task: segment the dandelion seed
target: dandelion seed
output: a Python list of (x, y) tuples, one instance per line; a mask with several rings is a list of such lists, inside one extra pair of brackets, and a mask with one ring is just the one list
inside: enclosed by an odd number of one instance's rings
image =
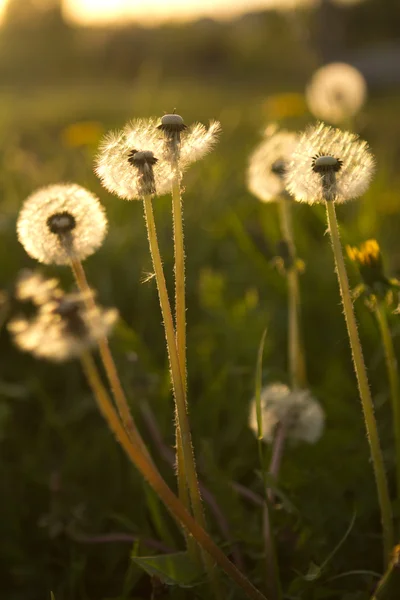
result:
[(106, 189), (122, 198), (127, 200), (142, 199), (144, 195), (164, 194), (168, 192), (170, 187), (171, 171), (169, 164), (161, 160), (164, 149), (164, 142), (157, 128), (157, 121), (153, 119), (137, 119), (127, 124), (123, 130), (113, 133), (108, 133), (102, 140), (99, 153), (96, 159), (95, 171)]
[(216, 121), (211, 121), (208, 128), (200, 123), (196, 123), (190, 126), (186, 126), (183, 119), (180, 115), (174, 113), (163, 115), (157, 129), (164, 133), (164, 148), (163, 153), (164, 159), (170, 162), (173, 160), (179, 160), (179, 165), (181, 172), (183, 171), (194, 162), (200, 159), (213, 149), (218, 140), (218, 137), (221, 131), (220, 123)]
[(280, 194), (282, 194), (285, 188), (285, 182), (284, 178), (288, 162), (297, 141), (297, 135), (288, 131), (267, 128), (265, 138), (257, 147), (250, 157), (247, 173), (247, 182), (250, 192), (262, 201), (267, 202), (276, 200)]
[[(324, 426), (324, 412), (320, 404), (313, 398), (308, 390), (300, 390), (292, 391), (285, 385), (281, 383), (273, 383), (263, 388), (261, 395), (261, 405), (263, 440), (269, 443), (273, 441), (278, 425), (282, 424), (286, 427), (288, 437), (294, 440), (301, 440), (310, 443), (316, 443), (322, 434)], [(256, 403), (254, 398), (250, 408), (249, 423), (250, 427), (257, 436), (258, 432)]]
[(42, 188), (31, 195), (25, 202), (21, 210), (17, 224), (18, 239), (30, 256), (45, 264), (69, 264), (71, 256), (83, 260), (92, 254), (101, 246), (107, 231), (107, 220), (104, 209), (101, 205), (97, 197), (84, 188), (74, 184), (59, 184)]
[(327, 200), (342, 203), (360, 196), (366, 191), (369, 186), (374, 173), (375, 161), (368, 148), (368, 144), (353, 133), (342, 131), (320, 123), (309, 128), (300, 136), (297, 144), (294, 149), (285, 175), (287, 191), (299, 201), (306, 202), (311, 204)]
[(311, 80), (306, 90), (306, 97), (307, 103), (312, 114), (318, 118), (322, 119), (335, 124), (339, 124), (352, 117), (357, 114), (365, 102), (367, 93), (367, 89), (365, 80), (362, 74), (355, 68), (345, 63), (331, 63), (317, 70)]
[(16, 344), (20, 349), (31, 353), (36, 357), (58, 362), (77, 357), (84, 351), (96, 345), (98, 340), (108, 335), (111, 329), (117, 320), (118, 314), (115, 309), (105, 309), (95, 306), (88, 308), (85, 296), (79, 294), (61, 294), (42, 304), (33, 318), (17, 317), (9, 322), (8, 328)]

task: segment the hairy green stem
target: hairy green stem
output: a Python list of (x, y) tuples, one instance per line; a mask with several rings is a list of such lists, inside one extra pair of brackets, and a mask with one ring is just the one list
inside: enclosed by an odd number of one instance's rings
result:
[(379, 501), (383, 531), (384, 563), (386, 567), (393, 547), (393, 528), (392, 511), (385, 469), (371, 394), (354, 312), (341, 243), (334, 202), (330, 199), (326, 204), (328, 224), (332, 245), (339, 285), (352, 354), (365, 421), (367, 437), (369, 443)]
[(301, 306), (298, 271), (296, 263), (296, 253), (293, 230), (291, 207), (293, 201), (285, 196), (281, 196), (279, 200), (281, 230), (283, 237), (287, 244), (292, 263), (287, 270), (288, 294), (288, 349), (289, 367), (292, 389), (305, 388), (307, 384), (304, 351), (301, 333), (300, 318)]
[(216, 545), (203, 528), (196, 522), (183, 505), (167, 485), (139, 444), (132, 441), (120, 421), (101, 380), (94, 361), (90, 353), (86, 352), (82, 355), (81, 360), (84, 371), (93, 392), (101, 413), (124, 450), (132, 462), (151, 486), (175, 519), (194, 537), (197, 542), (225, 572), (245, 593), (251, 600), (267, 600), (234, 565)]
[(393, 422), (396, 451), (396, 468), (397, 490), (397, 497), (400, 498), (400, 383), (397, 360), (394, 348), (393, 341), (390, 331), (387, 316), (385, 304), (384, 302), (377, 300), (376, 305), (376, 314), (382, 338), (384, 348), (386, 364), (390, 386), (393, 415)]

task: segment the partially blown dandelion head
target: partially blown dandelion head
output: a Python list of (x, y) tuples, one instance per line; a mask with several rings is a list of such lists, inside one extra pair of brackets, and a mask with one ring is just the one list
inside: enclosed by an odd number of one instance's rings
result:
[(357, 69), (346, 63), (332, 63), (318, 69), (313, 76), (306, 90), (306, 97), (307, 103), (312, 114), (318, 118), (322, 119), (335, 124), (339, 124), (352, 117), (357, 114), (365, 102), (367, 94), (367, 89), (365, 80), (363, 76)]
[(8, 328), (16, 344), (21, 350), (32, 353), (36, 357), (58, 362), (77, 357), (85, 351), (96, 345), (97, 341), (101, 338), (107, 336), (117, 319), (119, 313), (114, 309), (104, 309), (87, 302), (87, 298), (79, 294), (64, 294), (61, 289), (53, 289), (53, 296), (40, 305), (34, 317), (30, 319), (22, 316), (16, 317), (9, 322)]
[(247, 181), (248, 187), (251, 193), (264, 202), (274, 201), (285, 190), (285, 176), (287, 165), (293, 150), (296, 145), (297, 137), (294, 133), (284, 130), (280, 130), (267, 128), (265, 138), (257, 147), (250, 157), (247, 173)]
[(219, 122), (215, 121), (210, 122), (208, 129), (202, 123), (197, 123), (187, 126), (180, 115), (174, 113), (164, 115), (161, 119), (157, 128), (162, 132), (164, 139), (164, 144), (163, 155), (166, 161), (170, 163), (179, 160), (179, 167), (182, 172), (192, 163), (200, 159), (213, 149), (218, 140), (221, 128)]
[(29, 255), (42, 263), (49, 264), (69, 264), (71, 256), (83, 260), (92, 254), (101, 246), (107, 231), (107, 220), (104, 209), (95, 195), (77, 184), (59, 184), (42, 188), (31, 195), (25, 202), (18, 217), (17, 230), (19, 240)]
[(319, 123), (307, 129), (300, 137), (295, 147), (286, 171), (286, 189), (296, 200), (312, 204), (327, 200), (342, 203), (360, 196), (368, 189), (374, 172), (375, 162), (366, 142), (359, 139), (357, 135)]
[[(291, 391), (289, 387), (281, 383), (275, 383), (265, 386), (261, 393), (261, 408), (263, 440), (269, 443), (273, 442), (277, 427), (281, 425), (287, 428), (287, 434), (290, 439), (305, 441), (309, 443), (316, 443), (322, 434), (324, 426), (324, 412), (320, 404), (313, 398), (308, 390), (301, 390)], [(250, 406), (249, 426), (257, 436), (258, 434), (256, 403), (254, 398)]]
[(126, 200), (141, 199), (146, 195), (165, 194), (170, 190), (171, 170), (168, 164), (162, 159), (164, 150), (164, 141), (157, 128), (157, 119), (137, 119), (127, 124), (122, 131), (108, 133), (102, 140), (96, 161), (95, 170), (103, 185), (108, 191)]

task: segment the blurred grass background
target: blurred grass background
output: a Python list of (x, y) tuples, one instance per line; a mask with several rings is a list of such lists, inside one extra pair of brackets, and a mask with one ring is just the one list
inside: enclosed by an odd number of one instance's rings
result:
[[(256, 585), (263, 585), (261, 509), (232, 490), (232, 481), (262, 495), (255, 438), (247, 426), (248, 404), (253, 394), (256, 354), (263, 329), (268, 328), (264, 365), (264, 381), (288, 381), (286, 354), (286, 283), (272, 263), (280, 236), (275, 205), (263, 205), (245, 190), (246, 160), (268, 120), (297, 130), (310, 121), (301, 92), (312, 72), (322, 61), (359, 59), (369, 74), (370, 100), (357, 122), (357, 129), (377, 156), (377, 176), (364, 199), (339, 208), (344, 243), (356, 244), (372, 236), (379, 239), (390, 275), (400, 277), (400, 241), (399, 236), (400, 78), (395, 57), (392, 70), (385, 59), (386, 77), (382, 82), (372, 60), (385, 48), (397, 49), (400, 13), (397, 1), (371, 1), (343, 10), (327, 3), (318, 9), (283, 14), (269, 11), (222, 23), (209, 20), (157, 28), (79, 29), (64, 22), (58, 2), (42, 9), (14, 0), (1, 30), (0, 47), (0, 267), (0, 289), (9, 294), (18, 270), (36, 266), (16, 240), (15, 223), (23, 199), (40, 185), (72, 180), (97, 193), (106, 207), (111, 227), (104, 246), (86, 264), (88, 275), (104, 306), (118, 306), (122, 318), (111, 343), (133, 411), (164, 475), (174, 485), (173, 472), (161, 456), (140, 409), (146, 402), (167, 446), (173, 446), (173, 410), (164, 342), (154, 279), (144, 282), (151, 268), (140, 202), (124, 202), (107, 194), (93, 174), (93, 159), (101, 134), (133, 117), (159, 115), (176, 108), (187, 123), (220, 119), (224, 131), (216, 150), (186, 173), (184, 203), (187, 258), (188, 348), (190, 412), (200, 475), (229, 521), (232, 538), (239, 541), (247, 572)], [(143, 542), (105, 541), (103, 536), (122, 533), (160, 541), (166, 548), (183, 548), (179, 533), (118, 447), (99, 416), (78, 364), (50, 365), (17, 352), (3, 327), (0, 336), (0, 565), (1, 597), (10, 600), (42, 600), (54, 592), (56, 600), (156, 598), (148, 577), (130, 562), (131, 548), (143, 555), (157, 551)], [(310, 388), (326, 410), (326, 432), (317, 446), (288, 448), (280, 482), (293, 510), (283, 507), (276, 515), (276, 537), (285, 586), (289, 598), (363, 600), (373, 588), (374, 576), (367, 573), (331, 579), (350, 570), (380, 571), (381, 550), (379, 516), (361, 413), (322, 207), (294, 206), (298, 253), (307, 265), (301, 281), (304, 306), (303, 319)], [(394, 456), (387, 380), (377, 326), (361, 300), (356, 308), (391, 482)], [(168, 283), (173, 287), (170, 198), (164, 197), (154, 201)], [(345, 532), (355, 509), (358, 517), (350, 535), (321, 578), (311, 583), (296, 575), (323, 561)], [(323, 36), (325, 6), (335, 13), (338, 25), (330, 40)], [(60, 277), (67, 288), (73, 285), (68, 270), (61, 268), (46, 268), (44, 272)], [(195, 598), (196, 590), (162, 591), (166, 598)], [(209, 526), (216, 540), (224, 543), (212, 513)], [(399, 316), (392, 316), (391, 323), (398, 350)]]

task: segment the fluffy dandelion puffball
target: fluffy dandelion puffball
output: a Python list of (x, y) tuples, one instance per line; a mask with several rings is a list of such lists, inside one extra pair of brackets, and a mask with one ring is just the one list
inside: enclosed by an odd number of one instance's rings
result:
[[(322, 434), (324, 426), (324, 412), (320, 404), (313, 398), (308, 390), (301, 390), (291, 391), (289, 387), (281, 383), (273, 383), (263, 388), (261, 394), (261, 407), (263, 440), (269, 443), (273, 441), (277, 426), (281, 424), (287, 428), (287, 434), (290, 439), (316, 443)], [(256, 403), (254, 398), (250, 406), (249, 426), (257, 436), (258, 434)]]
[(42, 188), (31, 195), (25, 202), (18, 217), (17, 230), (19, 240), (29, 255), (42, 263), (49, 264), (69, 264), (71, 256), (83, 260), (92, 254), (101, 246), (107, 231), (107, 220), (105, 212), (97, 197), (81, 186), (74, 184), (59, 184)]
[(99, 153), (96, 159), (95, 172), (107, 190), (123, 199), (129, 200), (142, 199), (144, 195), (164, 194), (169, 192), (171, 177), (170, 165), (163, 160), (164, 140), (157, 127), (158, 119), (137, 119), (127, 124), (122, 131), (108, 133), (103, 139), (100, 145)]
[(311, 113), (318, 118), (322, 119), (335, 124), (339, 124), (352, 117), (357, 114), (365, 102), (367, 94), (367, 88), (365, 80), (363, 76), (357, 69), (346, 63), (332, 63), (318, 69), (313, 76), (306, 90), (306, 100)]
[(285, 177), (287, 190), (296, 200), (312, 204), (329, 199), (337, 203), (342, 203), (360, 196), (368, 189), (375, 169), (375, 161), (365, 141), (360, 140), (357, 135), (327, 126), (323, 123), (319, 123), (315, 126), (311, 126), (301, 135), (288, 164)]
[(267, 202), (276, 200), (285, 188), (285, 180), (284, 178), (287, 164), (290, 159), (293, 150), (296, 145), (297, 135), (289, 131), (267, 128), (265, 138), (257, 147), (250, 157), (247, 173), (247, 182), (250, 192), (262, 201)]
[(212, 120), (207, 128), (202, 123), (197, 123), (187, 126), (181, 116), (176, 114), (166, 114), (161, 119), (157, 127), (164, 139), (164, 145), (163, 156), (168, 162), (175, 157), (179, 160), (179, 166), (181, 171), (185, 170), (192, 163), (200, 159), (212, 150), (217, 142), (221, 130), (220, 123)]
[(77, 357), (86, 350), (94, 346), (100, 338), (107, 336), (118, 318), (118, 312), (114, 309), (105, 309), (95, 306), (88, 307), (86, 300), (82, 295), (65, 294), (59, 289), (52, 299), (42, 304), (33, 318), (17, 317), (9, 322), (8, 327), (16, 345), (22, 350), (31, 353), (36, 357), (58, 362)]
[(15, 298), (22, 302), (30, 301), (39, 306), (60, 295), (59, 283), (57, 279), (53, 278), (52, 279), (44, 277), (40, 272), (35, 272), (28, 269), (25, 269), (18, 275), (15, 286)]

